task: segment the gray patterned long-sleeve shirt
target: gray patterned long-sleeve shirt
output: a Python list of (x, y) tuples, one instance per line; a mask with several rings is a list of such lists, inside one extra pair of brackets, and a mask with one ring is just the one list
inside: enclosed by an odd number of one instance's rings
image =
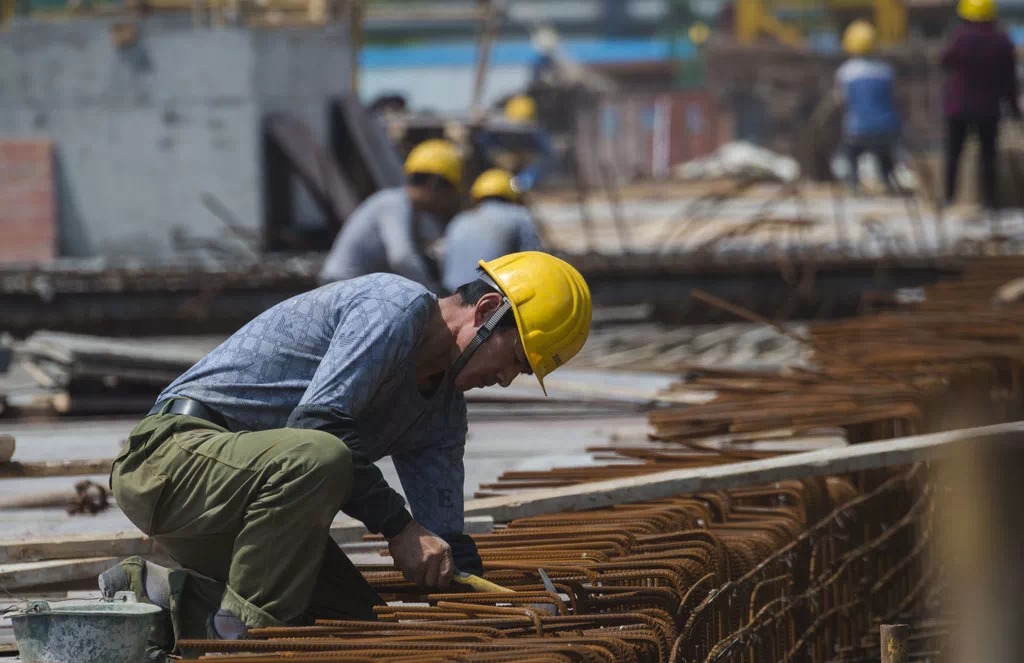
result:
[(427, 247), (440, 239), (444, 233), (444, 226), (434, 215), (415, 210), (404, 187), (398, 187), (377, 192), (362, 203), (347, 221), (337, 237), (326, 259), (320, 275), (320, 283), (327, 283), (379, 272), (388, 272), (401, 275), (423, 285), (433, 292), (440, 292), (439, 276), (426, 255)]
[(392, 274), (374, 274), (333, 284), (291, 298), (256, 317), (165, 389), (159, 398), (189, 397), (221, 413), (233, 431), (295, 427), (328, 430), (343, 439), (353, 452), (355, 487), (344, 512), (362, 521), (372, 531), (392, 536), (411, 519), (400, 496), (388, 485), (373, 462), (391, 455), (416, 520), (433, 532), (443, 535), (463, 532), (463, 455), (467, 429), (466, 400), (447, 377), (431, 398), (423, 397), (416, 384), (416, 365), (422, 337), (437, 298), (420, 285)]

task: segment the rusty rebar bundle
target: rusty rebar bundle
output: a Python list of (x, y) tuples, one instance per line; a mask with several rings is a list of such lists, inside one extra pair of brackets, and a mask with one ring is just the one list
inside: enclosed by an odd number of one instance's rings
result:
[[(520, 518), (499, 526), (494, 533), (476, 536), (487, 579), (515, 590), (517, 594), (427, 593), (404, 579), (387, 557), (362, 571), (389, 604), (376, 609), (377, 622), (323, 621), (313, 626), (257, 630), (244, 642), (189, 641), (182, 645), (224, 661), (625, 661), (640, 662), (857, 661), (878, 653), (878, 624), (910, 622), (910, 643), (936, 658), (945, 646), (950, 623), (932, 615), (942, 596), (942, 559), (933, 554), (935, 498), (944, 488), (922, 465), (783, 482), (767, 486), (697, 493), (594, 510)], [(674, 366), (685, 377), (672, 388), (677, 395), (696, 390), (713, 394), (705, 404), (656, 409), (650, 413), (651, 439), (591, 448), (604, 465), (509, 472), (482, 489), (488, 495), (762, 458), (828, 443), (847, 444), (1015, 418), (1020, 413), (1023, 307), (1009, 298), (992, 303), (993, 293), (1011, 278), (1011, 263), (977, 265), (963, 286), (943, 284), (927, 290), (920, 304), (850, 320), (810, 326), (805, 340), (816, 348), (815, 365), (770, 373)]]

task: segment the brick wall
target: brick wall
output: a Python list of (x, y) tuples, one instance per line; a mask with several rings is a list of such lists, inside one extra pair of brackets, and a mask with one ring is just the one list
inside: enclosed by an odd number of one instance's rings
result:
[(57, 210), (54, 171), (53, 144), (46, 140), (0, 140), (0, 264), (49, 260), (55, 257), (57, 248)]

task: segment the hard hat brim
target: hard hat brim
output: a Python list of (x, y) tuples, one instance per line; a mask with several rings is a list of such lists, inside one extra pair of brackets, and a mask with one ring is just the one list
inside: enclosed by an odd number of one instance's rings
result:
[[(545, 396), (548, 397), (542, 376), (538, 373), (536, 364), (532, 355), (528, 348), (528, 343), (525, 337), (525, 329), (518, 306), (502, 289), (502, 294), (508, 299), (516, 322), (517, 332), (523, 345), (524, 352), (527, 358), (534, 376), (540, 385)], [(488, 265), (483, 259), (478, 261), (479, 266), (490, 278), (497, 288), (501, 289), (499, 277)]]

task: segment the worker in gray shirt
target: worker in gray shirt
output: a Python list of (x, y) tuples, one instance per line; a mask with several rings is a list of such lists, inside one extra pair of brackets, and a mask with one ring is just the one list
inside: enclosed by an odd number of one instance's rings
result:
[(449, 225), (445, 235), (443, 285), (450, 290), (473, 278), (479, 261), (488, 261), (510, 253), (541, 250), (542, 244), (530, 213), (522, 203), (520, 192), (515, 188), (512, 172), (500, 169), (491, 169), (481, 174), (474, 183), (470, 193), (475, 207), (456, 216)]
[[(468, 427), (464, 391), (499, 384), (506, 387), (522, 372), (543, 378), (573, 357), (587, 341), (591, 318), (591, 298), (585, 280), (569, 264), (544, 253), (526, 252), (479, 263), (480, 271), (450, 297), (440, 299), (422, 286), (397, 275), (375, 274), (331, 284), (282, 302), (254, 319), (166, 388), (146, 418), (133, 429), (112, 468), (111, 485), (121, 511), (182, 568), (170, 571), (138, 557), (125, 559), (99, 577), (104, 597), (126, 589), (166, 610), (153, 632), (154, 659), (183, 638), (245, 638), (249, 629), (308, 623), (315, 619), (375, 619), (373, 608), (384, 602), (329, 535), (339, 509), (387, 539), (391, 558), (407, 579), (424, 588), (446, 588), (456, 570), (480, 574), (483, 567), (473, 539), (464, 533), (463, 457)], [(411, 508), (387, 482), (373, 462), (391, 456)]]
[(431, 248), (443, 238), (445, 226), (460, 206), (463, 162), (458, 149), (448, 141), (434, 139), (418, 144), (410, 153), (405, 164), (407, 182), (405, 186), (380, 191), (366, 199), (345, 223), (335, 240), (320, 275), (320, 283), (328, 283), (373, 273), (388, 272), (406, 277), (437, 293), (441, 292), (440, 273), (436, 258), (431, 257)]

